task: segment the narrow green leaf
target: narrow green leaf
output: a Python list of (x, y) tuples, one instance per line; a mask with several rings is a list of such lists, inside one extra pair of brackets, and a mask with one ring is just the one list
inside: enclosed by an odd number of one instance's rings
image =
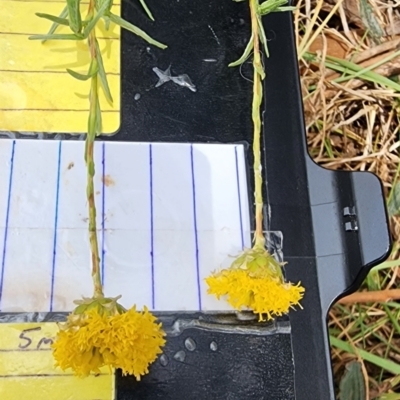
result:
[(382, 263), (371, 269), (371, 271), (377, 271), (385, 269), (393, 268), (395, 267), (400, 266), (400, 260), (392, 260), (390, 261), (386, 261)]
[(112, 0), (106, 0), (98, 10), (95, 16), (90, 20), (88, 24), (84, 30), (84, 37), (87, 38), (92, 30), (100, 19), (101, 18), (102, 18), (105, 12), (109, 7)]
[(103, 16), (104, 21), (105, 25), (106, 32), (107, 31), (109, 30), (111, 20), (110, 20), (109, 16)]
[(230, 67), (234, 67), (243, 64), (249, 56), (252, 50), (253, 50), (254, 40), (254, 34), (252, 33), (251, 37), (245, 49), (243, 54), (237, 61), (233, 62), (228, 65)]
[(96, 106), (96, 115), (95, 122), (96, 136), (101, 135), (102, 131), (102, 118), (100, 104), (99, 100), (97, 97)]
[(140, 2), (142, 6), (149, 18), (153, 21), (154, 21), (154, 18), (152, 14), (145, 1), (146, 0), (140, 0)]
[(288, 4), (288, 0), (267, 0), (260, 4), (258, 10), (261, 15), (264, 15), (277, 11), (280, 7)]
[(95, 9), (98, 10), (101, 8), (105, 1), (106, 2), (108, 3), (108, 7), (105, 12), (104, 15), (108, 15), (113, 5), (113, 0), (109, 1), (110, 0), (95, 0)]
[[(47, 34), (48, 35), (53, 35), (59, 25), (59, 23), (54, 22), (50, 28), (50, 29)], [(68, 9), (66, 5), (65, 7), (61, 12), (59, 16), (59, 18), (63, 19), (67, 17), (68, 15)], [(46, 40), (41, 41), (44, 43)]]
[(94, 76), (98, 71), (98, 63), (96, 62), (97, 60), (92, 59), (89, 68), (88, 73), (90, 76)]
[(33, 35), (28, 38), (30, 40), (44, 40), (42, 41), (51, 40), (82, 40), (85, 38), (81, 35), (79, 34), (46, 34), (44, 35)]
[(277, 12), (281, 12), (294, 11), (298, 8), (297, 7), (291, 6), (287, 6), (285, 7), (280, 7), (275, 11)]
[(97, 39), (95, 42), (96, 53), (98, 65), (98, 71), (100, 79), (100, 81), (107, 99), (111, 104), (113, 102), (113, 100), (108, 83), (103, 61), (101, 51)]
[[(94, 140), (96, 135), (96, 124), (97, 116), (96, 118), (97, 110), (97, 106), (94, 111), (92, 107), (91, 107), (89, 112), (88, 125), (87, 140)], [(87, 162), (90, 162), (90, 160), (87, 160)]]
[(51, 21), (57, 24), (58, 25), (64, 25), (68, 26), (69, 24), (69, 23), (68, 19), (64, 18), (62, 18), (48, 14), (44, 13), (36, 13), (34, 14), (40, 18), (43, 18)]
[(93, 177), (95, 174), (95, 166), (93, 161), (92, 160), (88, 162), (88, 172), (91, 177)]
[(267, 58), (269, 57), (269, 53), (267, 44), (267, 40), (263, 24), (260, 16), (257, 16), (257, 20), (259, 28), (259, 34), (260, 40), (263, 45), (265, 53)]
[[(400, 365), (392, 361), (376, 355), (369, 353), (369, 352), (359, 348), (357, 348), (357, 352), (363, 360), (367, 361), (395, 375), (400, 375)], [(352, 345), (333, 336), (330, 336), (331, 345), (339, 349), (347, 352), (352, 354), (356, 354), (356, 352)]]
[(87, 74), (81, 74), (70, 69), (67, 69), (67, 72), (73, 77), (79, 80), (84, 81), (88, 80), (89, 79), (97, 73), (97, 69), (96, 71), (95, 68), (92, 67), (93, 63), (91, 63), (91, 65)]
[(80, 10), (80, 0), (67, 0), (68, 13), (69, 17), (69, 25), (71, 29), (74, 33), (80, 33), (82, 29), (82, 20)]
[(142, 30), (134, 25), (126, 21), (120, 17), (111, 13), (110, 12), (110, 17), (111, 21), (125, 29), (133, 33), (147, 41), (148, 43), (160, 48), (163, 49), (167, 48), (167, 46), (153, 39), (146, 33)]
[(358, 361), (353, 361), (346, 365), (346, 371), (343, 376), (340, 383), (340, 400), (365, 400), (366, 392), (365, 386), (365, 382), (362, 371), (361, 365)]

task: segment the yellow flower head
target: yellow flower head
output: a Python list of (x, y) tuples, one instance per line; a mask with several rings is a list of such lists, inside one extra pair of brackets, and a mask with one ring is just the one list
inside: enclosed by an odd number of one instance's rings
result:
[[(64, 370), (71, 368), (77, 376), (86, 377), (91, 373), (99, 373), (102, 366), (121, 369), (124, 375), (129, 374), (134, 375), (138, 381), (141, 376), (147, 373), (149, 365), (155, 361), (165, 343), (164, 334), (160, 324), (156, 324), (156, 319), (145, 306), (143, 311), (137, 311), (135, 306), (126, 311), (113, 299), (108, 299), (106, 308), (101, 305), (104, 299), (89, 300), (85, 299), (70, 316), (66, 324), (61, 325), (56, 340), (53, 345), (53, 353), (57, 366)], [(82, 303), (88, 306), (82, 308)]]
[(238, 310), (251, 309), (254, 313), (259, 314), (259, 321), (264, 321), (264, 315), (268, 320), (286, 313), (292, 308), (297, 305), (301, 306), (299, 303), (302, 298), (304, 293), (304, 289), (299, 283), (296, 285), (284, 281), (280, 264), (263, 248), (255, 247), (249, 250), (245, 250), (233, 263), (230, 268), (215, 272), (210, 276), (205, 279), (209, 287), (208, 293), (216, 295), (219, 300), (221, 296), (224, 296), (230, 305)]

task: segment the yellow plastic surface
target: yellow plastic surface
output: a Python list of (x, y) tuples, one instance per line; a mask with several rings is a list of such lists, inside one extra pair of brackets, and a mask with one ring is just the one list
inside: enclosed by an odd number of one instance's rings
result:
[[(78, 81), (66, 72), (66, 67), (86, 75), (89, 64), (89, 54), (87, 48), (87, 41), (49, 41), (45, 43), (28, 40), (31, 34), (46, 34), (52, 23), (35, 15), (38, 12), (59, 15), (67, 2), (60, 0), (43, 0), (39, 1), (23, 0), (0, 0), (1, 17), (0, 22), (0, 131), (85, 133), (87, 129), (90, 81)], [(109, 105), (101, 89), (100, 94), (100, 101), (103, 114), (103, 133), (113, 133), (118, 130), (120, 123), (120, 28), (112, 24), (107, 32), (101, 20), (97, 34), (111, 91), (114, 101), (113, 105)], [(68, 27), (64, 26), (57, 29), (56, 33), (71, 33)], [(115, 4), (112, 11), (116, 14), (120, 15), (120, 6)], [(83, 17), (87, 14), (83, 6)]]
[(0, 400), (114, 400), (114, 375), (110, 373), (108, 368), (103, 369), (101, 375), (84, 378), (78, 378), (69, 373), (54, 367), (54, 361), (50, 347), (58, 328), (55, 323), (32, 323), (10, 324), (0, 324)]

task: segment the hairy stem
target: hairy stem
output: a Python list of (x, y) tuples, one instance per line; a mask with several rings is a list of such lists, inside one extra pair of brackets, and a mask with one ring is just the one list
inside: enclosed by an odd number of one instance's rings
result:
[(253, 77), (253, 91), (252, 116), (254, 129), (253, 134), (254, 177), (255, 185), (254, 198), (255, 196), (255, 221), (256, 227), (254, 235), (254, 247), (260, 247), (264, 248), (265, 244), (265, 238), (263, 232), (263, 206), (262, 185), (261, 146), (261, 124), (260, 111), (262, 100), (262, 90), (263, 68), (261, 61), (260, 50), (258, 18), (257, 14), (258, 4), (258, 0), (249, 0), (251, 17), (252, 32), (254, 39), (254, 43), (253, 48), (254, 52), (253, 57)]
[[(94, 287), (94, 297), (104, 297), (101, 279), (100, 268), (100, 260), (98, 246), (96, 219), (96, 209), (94, 191), (94, 177), (95, 173), (94, 156), (94, 148), (95, 140), (98, 128), (97, 122), (98, 118), (97, 114), (99, 109), (98, 104), (98, 77), (96, 72), (91, 79), (91, 87), (89, 99), (90, 103), (90, 107), (88, 125), (88, 132), (86, 137), (85, 150), (85, 158), (87, 170), (87, 191), (88, 211), (89, 221), (88, 225), (92, 265), (92, 276)], [(88, 40), (89, 50), (93, 65), (97, 70), (96, 47), (96, 39), (95, 28), (90, 33)], [(93, 15), (94, 9), (94, 1), (90, 0), (88, 14)]]

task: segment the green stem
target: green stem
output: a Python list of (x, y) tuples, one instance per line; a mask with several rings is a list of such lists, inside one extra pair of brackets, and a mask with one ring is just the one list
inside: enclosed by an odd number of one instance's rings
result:
[[(95, 173), (94, 154), (94, 148), (95, 140), (98, 128), (98, 118), (97, 114), (99, 111), (98, 100), (98, 76), (96, 72), (91, 79), (91, 87), (89, 99), (90, 103), (90, 107), (88, 125), (88, 132), (86, 137), (85, 158), (87, 169), (87, 191), (88, 211), (89, 221), (88, 225), (92, 265), (92, 276), (94, 287), (94, 297), (104, 297), (100, 271), (100, 260), (98, 246), (96, 219), (96, 209), (94, 191), (94, 177)], [(97, 70), (96, 41), (95, 29), (93, 29), (88, 37), (89, 50), (94, 68)], [(93, 12), (95, 2), (91, 1), (89, 5), (89, 12)]]
[(262, 177), (261, 154), (261, 124), (260, 111), (262, 100), (262, 79), (263, 65), (262, 67), (259, 45), (259, 27), (257, 18), (258, 0), (249, 0), (250, 4), (251, 21), (252, 27), (252, 32), (254, 39), (253, 50), (254, 48), (253, 61), (254, 76), (253, 83), (253, 92), (252, 113), (253, 125), (254, 129), (253, 134), (253, 141), (254, 171), (255, 190), (254, 194), (255, 202), (255, 220), (254, 247), (260, 247), (264, 248), (265, 244), (265, 239), (263, 231), (263, 203), (262, 188), (263, 182)]

